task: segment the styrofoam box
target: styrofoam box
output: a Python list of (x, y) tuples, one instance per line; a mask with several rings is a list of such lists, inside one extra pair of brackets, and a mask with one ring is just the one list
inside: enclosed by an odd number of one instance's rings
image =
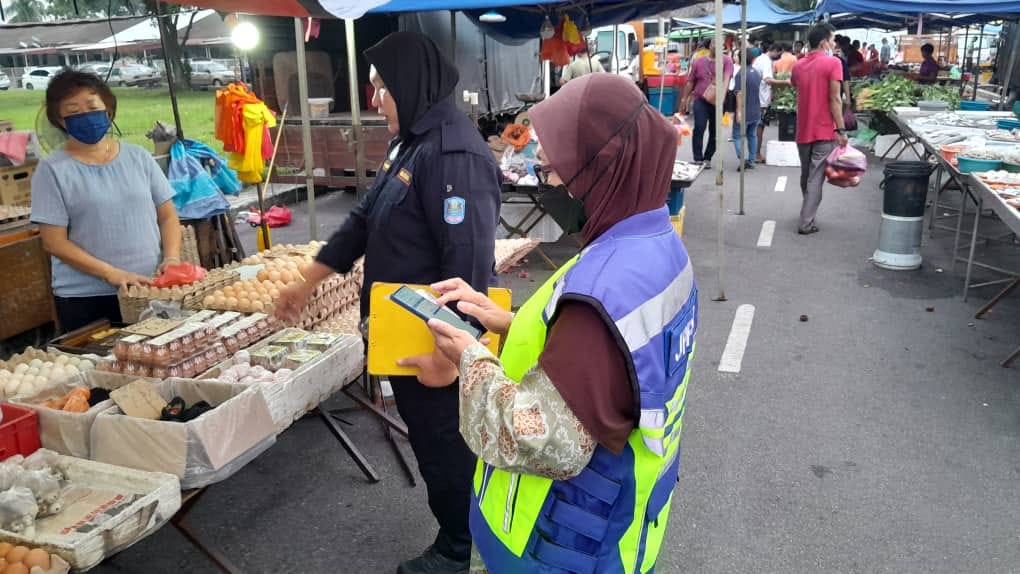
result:
[(796, 142), (772, 141), (768, 141), (766, 148), (766, 153), (767, 165), (771, 166), (786, 167), (800, 167), (799, 151)]

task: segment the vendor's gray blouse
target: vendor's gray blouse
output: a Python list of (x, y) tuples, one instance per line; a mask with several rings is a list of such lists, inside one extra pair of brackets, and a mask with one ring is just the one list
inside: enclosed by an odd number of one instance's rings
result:
[[(121, 142), (118, 156), (108, 164), (98, 166), (81, 163), (63, 150), (56, 150), (40, 161), (32, 180), (32, 207), (31, 220), (36, 223), (67, 228), (69, 240), (93, 256), (118, 268), (145, 276), (153, 276), (161, 259), (161, 240), (155, 208), (172, 199), (174, 192), (163, 172), (148, 151), (136, 145)], [(54, 295), (61, 297), (86, 297), (116, 294), (116, 288), (99, 278), (77, 271), (54, 256), (52, 262), (52, 284)]]

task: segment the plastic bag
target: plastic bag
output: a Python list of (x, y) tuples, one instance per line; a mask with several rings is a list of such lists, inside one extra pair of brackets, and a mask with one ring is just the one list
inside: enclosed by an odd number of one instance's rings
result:
[(542, 46), (540, 52), (540, 59), (550, 61), (552, 65), (559, 67), (569, 65), (570, 61), (570, 57), (566, 45), (559, 35), (555, 36), (542, 42)]
[[(273, 206), (265, 212), (265, 217), (268, 227), (273, 228), (288, 226), (292, 221), (292, 213), (286, 206)], [(261, 225), (262, 221), (262, 217), (258, 212), (254, 212), (247, 220), (250, 225), (255, 226)]]
[(206, 270), (199, 266), (186, 262), (167, 265), (162, 274), (158, 276), (150, 282), (151, 287), (163, 288), (190, 285), (203, 279), (206, 275)]
[(42, 517), (59, 514), (63, 509), (63, 489), (60, 481), (47, 471), (41, 470), (27, 470), (22, 468), (20, 473), (16, 475), (14, 487), (21, 487), (29, 490), (34, 496), (37, 507), (37, 516)]
[(173, 202), (181, 219), (204, 219), (224, 213), (229, 209), (229, 204), (212, 177), (206, 170), (198, 159), (188, 154), (183, 143), (178, 141), (171, 148), (171, 158), (168, 174), (168, 179), (175, 192)]
[(36, 499), (31, 490), (23, 487), (14, 487), (0, 492), (0, 529), (15, 533), (19, 533), (30, 537), (34, 535), (35, 520), (39, 510)]
[(844, 122), (844, 127), (846, 131), (854, 132), (858, 130), (858, 122), (856, 117), (854, 113), (851, 109), (847, 108), (844, 112), (843, 116)]
[(844, 146), (838, 147), (831, 152), (827, 159), (827, 164), (835, 168), (857, 171), (862, 173), (866, 171), (867, 167), (867, 158), (862, 152), (848, 145)]

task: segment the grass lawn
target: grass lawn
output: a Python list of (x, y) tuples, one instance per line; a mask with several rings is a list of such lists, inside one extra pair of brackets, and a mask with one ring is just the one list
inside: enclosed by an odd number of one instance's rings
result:
[[(146, 132), (150, 131), (157, 120), (173, 126), (173, 115), (168, 89), (126, 88), (112, 88), (117, 97), (118, 107), (115, 123), (120, 129), (123, 139), (152, 150), (152, 142), (145, 137)], [(214, 107), (215, 91), (187, 91), (177, 94), (184, 136), (200, 141), (222, 153), (222, 144), (214, 139)], [(44, 91), (11, 89), (0, 92), (0, 119), (12, 120), (16, 130), (34, 130), (36, 117), (44, 102)]]

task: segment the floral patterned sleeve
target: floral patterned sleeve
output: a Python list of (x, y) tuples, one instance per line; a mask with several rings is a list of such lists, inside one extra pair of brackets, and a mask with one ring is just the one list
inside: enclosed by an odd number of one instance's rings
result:
[(547, 375), (537, 365), (527, 372), (519, 384), (507, 377), (499, 360), (478, 342), (464, 352), (461, 361), (460, 431), (470, 448), (485, 462), (506, 471), (542, 476), (558, 480), (566, 480), (579, 474), (590, 460), (596, 446), (595, 440), (571, 411)]

